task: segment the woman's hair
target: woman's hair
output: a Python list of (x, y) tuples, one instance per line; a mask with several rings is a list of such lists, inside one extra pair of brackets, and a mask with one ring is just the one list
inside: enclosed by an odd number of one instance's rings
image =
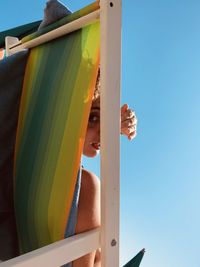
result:
[(96, 82), (96, 85), (95, 86), (93, 100), (94, 100), (98, 99), (100, 96), (100, 68), (99, 66), (98, 71)]

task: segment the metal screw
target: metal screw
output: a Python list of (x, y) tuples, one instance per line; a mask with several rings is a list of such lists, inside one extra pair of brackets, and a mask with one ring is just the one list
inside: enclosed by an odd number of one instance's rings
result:
[(117, 242), (114, 238), (111, 242), (111, 246), (116, 246), (117, 244)]

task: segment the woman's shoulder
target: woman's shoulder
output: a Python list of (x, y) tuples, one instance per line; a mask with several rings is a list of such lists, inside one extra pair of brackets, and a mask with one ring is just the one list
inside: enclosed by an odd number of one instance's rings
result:
[(92, 172), (85, 169), (82, 169), (82, 182), (85, 183), (90, 183), (91, 186), (93, 184), (97, 186), (98, 184), (99, 186), (100, 181), (98, 176), (97, 176)]

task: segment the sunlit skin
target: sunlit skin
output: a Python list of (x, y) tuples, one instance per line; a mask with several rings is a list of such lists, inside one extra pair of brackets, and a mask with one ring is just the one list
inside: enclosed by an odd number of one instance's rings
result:
[(100, 100), (98, 99), (95, 101), (93, 101), (89, 117), (87, 129), (84, 146), (83, 150), (83, 154), (88, 157), (94, 157), (99, 153), (100, 149)]
[(128, 104), (124, 104), (121, 108), (121, 134), (127, 136), (129, 140), (131, 140), (135, 138), (137, 133), (137, 118), (134, 111), (133, 110), (129, 108)]
[[(99, 227), (101, 223), (100, 214), (100, 181), (98, 177), (93, 173), (82, 168), (82, 176), (80, 196), (79, 201), (77, 221), (76, 230), (76, 234), (80, 233)], [(100, 100), (99, 98), (93, 101), (90, 113), (87, 129), (83, 151), (84, 155), (92, 158), (98, 155), (100, 151)], [(137, 119), (134, 112), (129, 108), (127, 104), (124, 104), (121, 108), (121, 134), (126, 135), (130, 141), (136, 136)], [(73, 267), (101, 267), (100, 250), (97, 250), (78, 259), (73, 262)]]

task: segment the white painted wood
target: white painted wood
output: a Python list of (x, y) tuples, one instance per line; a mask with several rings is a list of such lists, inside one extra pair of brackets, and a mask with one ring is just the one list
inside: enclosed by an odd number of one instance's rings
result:
[(24, 49), (29, 49), (57, 38), (79, 29), (97, 21), (99, 18), (100, 11), (98, 10), (87, 15), (69, 23), (62, 26), (58, 28), (40, 36), (32, 40), (26, 42), (16, 47), (12, 48), (10, 48), (10, 50), (9, 54), (13, 54), (20, 51)]
[(120, 134), (120, 90), (121, 80), (120, 76), (121, 70), (121, 0), (100, 0), (100, 15), (101, 37), (101, 56), (100, 60), (101, 72), (101, 182), (102, 186), (101, 191), (101, 251), (102, 267), (119, 267), (119, 197), (120, 155), (120, 144), (119, 140)]
[(100, 247), (100, 229), (96, 229), (80, 234), (76, 235), (49, 245), (31, 252), (4, 262), (0, 263), (0, 267), (40, 267), (45, 266), (52, 267), (56, 267), (72, 261), (95, 250)]
[(5, 44), (6, 56), (10, 56), (12, 53), (10, 50), (10, 48), (16, 45), (19, 45), (21, 43), (17, 37), (16, 37), (9, 36), (5, 37)]

